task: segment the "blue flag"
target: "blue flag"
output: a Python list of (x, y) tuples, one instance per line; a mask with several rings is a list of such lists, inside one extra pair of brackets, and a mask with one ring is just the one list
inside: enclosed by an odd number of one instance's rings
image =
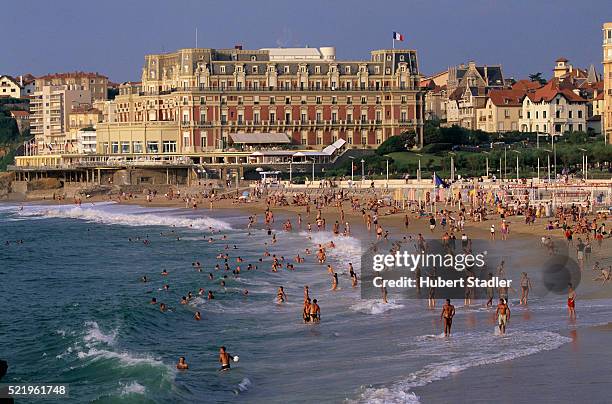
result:
[(448, 188), (448, 184), (444, 181), (435, 173), (433, 175), (433, 181), (436, 188), (438, 188), (441, 186), (444, 188)]

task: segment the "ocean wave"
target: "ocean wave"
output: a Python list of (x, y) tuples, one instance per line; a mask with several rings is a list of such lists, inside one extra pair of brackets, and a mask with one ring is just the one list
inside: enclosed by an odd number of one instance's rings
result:
[(106, 333), (101, 330), (97, 322), (93, 321), (87, 321), (85, 324), (87, 328), (86, 329), (87, 331), (83, 339), (90, 347), (92, 342), (100, 342), (104, 343), (108, 345), (112, 345), (116, 342), (117, 330), (113, 330), (110, 332)]
[[(419, 403), (418, 396), (410, 390), (416, 387), (420, 387), (472, 367), (507, 361), (545, 351), (555, 349), (572, 340), (571, 339), (550, 331), (530, 332), (519, 331), (507, 334), (503, 339), (490, 333), (481, 332), (463, 336), (459, 339), (455, 338), (448, 340), (454, 349), (447, 351), (449, 359), (438, 363), (432, 363), (419, 370), (408, 375), (404, 380), (387, 387), (367, 387), (354, 402), (363, 403)], [(438, 352), (441, 346), (430, 338), (415, 338), (417, 352), (421, 355)]]
[(356, 312), (375, 315), (390, 311), (395, 309), (399, 309), (404, 307), (404, 305), (396, 303), (394, 300), (388, 300), (388, 303), (383, 303), (382, 300), (362, 300), (350, 306), (349, 309)]
[[(347, 266), (350, 261), (353, 264), (355, 271), (359, 274), (358, 270), (360, 269), (360, 259), (362, 252), (361, 242), (356, 237), (336, 235), (328, 231), (314, 231), (310, 233), (302, 230), (299, 235), (309, 238), (315, 248), (320, 244), (326, 247), (326, 255)], [(328, 245), (330, 241), (334, 242), (336, 248), (329, 248)], [(312, 252), (316, 254), (316, 249)]]
[(138, 394), (142, 395), (145, 393), (146, 389), (145, 387), (137, 382), (133, 381), (132, 383), (126, 384), (120, 383), (121, 386), (120, 393), (123, 396), (131, 394)]
[(192, 218), (170, 215), (163, 215), (162, 210), (155, 213), (140, 213), (139, 210), (133, 210), (129, 213), (125, 212), (113, 212), (109, 210), (104, 210), (97, 207), (82, 207), (67, 205), (59, 207), (38, 206), (34, 208), (30, 207), (22, 211), (15, 212), (20, 216), (26, 217), (63, 218), (84, 220), (88, 222), (112, 225), (141, 226), (159, 226), (185, 228), (208, 231), (213, 229), (220, 230), (226, 230), (231, 229), (230, 223), (208, 217)]

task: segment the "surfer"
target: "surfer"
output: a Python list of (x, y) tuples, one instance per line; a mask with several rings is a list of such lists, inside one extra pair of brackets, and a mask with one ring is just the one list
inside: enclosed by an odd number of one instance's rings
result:
[(449, 337), (451, 333), (452, 321), (455, 314), (455, 307), (451, 303), (450, 299), (446, 299), (446, 303), (443, 305), (443, 309), (441, 315), (442, 320), (443, 318), (444, 324), (444, 336)]

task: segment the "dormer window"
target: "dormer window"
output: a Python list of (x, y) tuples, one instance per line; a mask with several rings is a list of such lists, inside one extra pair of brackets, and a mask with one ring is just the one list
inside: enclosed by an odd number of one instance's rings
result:
[(321, 69), (320, 66), (315, 66), (315, 74), (319, 74), (321, 73)]
[(386, 61), (391, 61), (392, 59), (391, 55), (387, 55), (386, 59), (388, 60)]
[(300, 66), (300, 72), (305, 73), (306, 71), (306, 66)]
[(258, 72), (258, 66), (253, 66), (252, 69), (252, 73), (257, 74)]
[(405, 59), (404, 55), (400, 55), (399, 58), (400, 61), (404, 61)]
[(285, 65), (283, 69), (284, 73), (289, 73), (290, 69), (289, 66)]
[(351, 74), (351, 68), (350, 66), (346, 66), (345, 69), (345, 73), (347, 74)]
[(256, 55), (251, 55), (251, 61), (257, 61), (257, 59)]
[(226, 68), (223, 64), (221, 67), (220, 65), (220, 72), (221, 74), (225, 74), (226, 72)]

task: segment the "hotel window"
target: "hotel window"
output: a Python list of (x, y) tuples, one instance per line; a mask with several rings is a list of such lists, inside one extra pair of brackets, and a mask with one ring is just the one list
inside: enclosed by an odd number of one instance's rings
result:
[(401, 102), (402, 104), (406, 104), (407, 101), (407, 97), (405, 96), (401, 96)]
[(348, 113), (347, 116), (347, 123), (352, 123), (353, 119), (352, 117), (352, 113)]
[(122, 154), (126, 154), (130, 153), (130, 142), (128, 141), (122, 141), (121, 144), (121, 152)]
[(201, 111), (200, 114), (200, 122), (202, 123), (206, 122), (207, 118), (206, 112), (205, 111)]
[(361, 99), (361, 104), (366, 104), (367, 102), (367, 98), (366, 96), (362, 96)]
[(188, 132), (183, 132), (183, 146), (186, 147), (190, 147), (190, 133)]
[(319, 66), (315, 66), (315, 74), (320, 74), (321, 72), (321, 67)]
[(337, 104), (337, 98), (336, 96), (332, 96), (332, 104)]
[(260, 121), (260, 114), (259, 112), (255, 112), (254, 115), (254, 119), (253, 117), (254, 124), (258, 124)]
[(543, 117), (544, 119), (548, 116), (547, 115), (546, 111), (543, 111)]
[(143, 143), (140, 141), (134, 141), (132, 144), (133, 153), (143, 153)]
[(363, 130), (361, 134), (361, 144), (367, 144), (367, 131), (365, 130)]
[(504, 124), (503, 122), (499, 122), (498, 125), (498, 131), (503, 131), (504, 129)]
[(319, 96), (317, 96), (316, 99), (316, 104), (321, 104), (322, 102), (322, 98)]
[(283, 69), (284, 73), (289, 73), (290, 69), (289, 70), (289, 66), (284, 66)]
[(380, 66), (376, 66), (375, 68), (375, 72), (376, 74), (380, 74)]
[(306, 131), (302, 131), (301, 134), (301, 144), (303, 145), (307, 145), (307, 133)]
[(346, 66), (345, 69), (345, 73), (347, 74), (351, 74), (351, 68), (350, 66)]
[(319, 130), (317, 133), (316, 140), (316, 144), (318, 145), (322, 145), (323, 143), (322, 134)]
[(321, 123), (322, 121), (322, 112), (316, 112), (316, 121), (317, 123)]
[(108, 154), (109, 150), (109, 144), (108, 142), (104, 142), (102, 146), (102, 150), (103, 154)]
[(405, 111), (401, 111), (400, 118), (401, 122), (407, 122), (407, 112)]
[(347, 100), (346, 103), (348, 104), (352, 104), (352, 98), (351, 96), (347, 96)]
[(256, 55), (251, 55), (251, 61), (256, 61), (257, 59)]
[(114, 154), (118, 154), (119, 152), (119, 142), (112, 142), (111, 145), (111, 153)]
[(336, 123), (337, 121), (337, 112), (332, 112), (332, 123)]
[(276, 97), (272, 96), (270, 98), (270, 105), (274, 105), (275, 103), (275, 98)]
[(225, 74), (226, 72), (226, 68), (223, 64), (221, 67), (220, 65), (220, 72), (221, 74)]
[(270, 112), (270, 122), (272, 122), (272, 123), (276, 121), (276, 116), (274, 112)]
[(506, 109), (504, 111), (505, 118), (509, 118), (510, 116), (510, 110)]
[(332, 142), (336, 142), (338, 139), (338, 133), (337, 131), (333, 131), (332, 134)]
[(252, 72), (253, 74), (257, 74), (258, 72), (258, 66), (253, 66), (252, 68)]
[(165, 153), (176, 153), (177, 149), (177, 146), (176, 141), (163, 141), (163, 148), (162, 152)]
[(158, 153), (159, 151), (159, 143), (156, 141), (147, 141), (147, 153)]
[(570, 118), (570, 120), (573, 116), (573, 112), (574, 111), (570, 110), (568, 112), (568, 118)]
[(301, 123), (307, 123), (307, 114), (303, 112), (301, 114)]
[(200, 139), (200, 145), (202, 148), (206, 148), (207, 146), (207, 132), (201, 132)]
[(580, 109), (578, 112), (578, 118), (582, 118), (582, 112)]
[(349, 144), (353, 144), (353, 138), (352, 134), (351, 134), (347, 136), (347, 141)]
[(300, 66), (300, 71), (301, 73), (305, 73), (306, 71), (306, 66)]

